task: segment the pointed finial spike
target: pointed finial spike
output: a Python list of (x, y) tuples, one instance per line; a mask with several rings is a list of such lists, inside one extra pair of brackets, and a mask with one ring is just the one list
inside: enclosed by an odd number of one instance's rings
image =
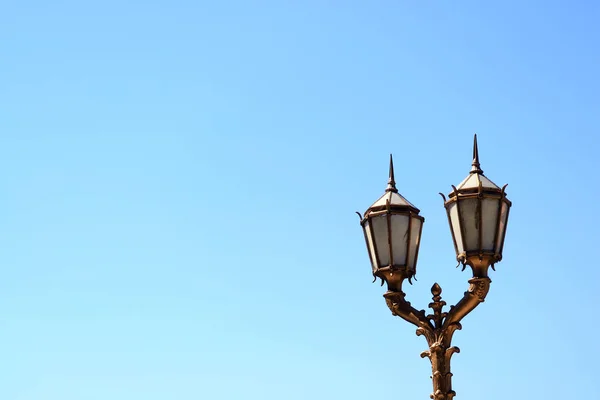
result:
[(473, 154), (473, 158), (472, 167), (470, 173), (473, 174), (477, 173), (482, 174), (483, 174), (483, 172), (480, 167), (477, 139), (477, 134), (474, 134)]
[(386, 192), (398, 192), (397, 188), (396, 187), (394, 173), (393, 158), (392, 154), (390, 154), (389, 175), (388, 185), (386, 189)]

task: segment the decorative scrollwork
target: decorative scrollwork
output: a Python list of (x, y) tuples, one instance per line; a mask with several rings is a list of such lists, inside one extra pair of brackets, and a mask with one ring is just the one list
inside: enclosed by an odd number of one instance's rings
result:
[(433, 330), (424, 328), (425, 327), (418, 327), (416, 331), (416, 335), (419, 336), (424, 335), (428, 343), (435, 341), (435, 335)]
[(470, 285), (469, 292), (473, 293), (481, 302), (483, 302), (489, 290), (490, 280), (489, 278), (473, 278), (469, 281)]
[(442, 288), (436, 283), (431, 287), (432, 298), (433, 302), (429, 303), (429, 307), (435, 312), (426, 317), (431, 320), (435, 328), (441, 327), (443, 318), (445, 317), (445, 313), (442, 313), (442, 309), (447, 303), (441, 299)]
[(454, 346), (447, 348), (445, 352), (446, 361), (448, 364), (449, 365), (450, 360), (453, 354), (458, 353), (460, 353), (460, 348), (455, 346)]
[(386, 304), (390, 310), (393, 316), (398, 316), (398, 315), (395, 311), (396, 306), (395, 305), (392, 299), (386, 298), (386, 300), (385, 298)]
[(452, 400), (456, 394), (452, 387), (451, 381), (450, 362), (453, 355), (460, 352), (459, 348), (451, 345), (452, 338), (455, 331), (462, 329), (461, 320), (479, 304), (483, 302), (489, 290), (491, 280), (487, 277), (478, 276), (469, 280), (469, 288), (462, 299), (455, 306), (451, 306), (447, 313), (442, 310), (447, 303), (441, 299), (442, 289), (436, 282), (431, 288), (432, 302), (428, 305), (434, 313), (426, 315), (424, 310), (417, 311), (405, 298), (405, 293), (390, 291), (384, 294), (386, 302), (393, 315), (398, 316), (417, 326), (416, 335), (424, 336), (430, 349), (421, 352), (420, 357), (429, 359), (432, 365), (432, 377), (434, 388), (434, 392), (430, 397), (435, 400)]

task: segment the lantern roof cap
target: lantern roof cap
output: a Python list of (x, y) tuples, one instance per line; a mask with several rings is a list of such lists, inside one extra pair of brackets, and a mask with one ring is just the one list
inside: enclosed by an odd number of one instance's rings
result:
[(482, 174), (470, 174), (457, 186), (457, 190), (472, 189), (477, 189), (480, 185), (481, 181), (481, 187), (485, 189), (495, 189), (500, 190), (500, 187), (493, 182)]
[(382, 209), (386, 208), (388, 204), (393, 208), (399, 208), (404, 207), (409, 208), (418, 213), (420, 210), (411, 203), (403, 196), (397, 191), (394, 174), (393, 158), (390, 153), (390, 159), (389, 174), (388, 185), (385, 192), (378, 200), (373, 203), (369, 209)]
[(463, 190), (476, 189), (480, 187), (484, 189), (501, 190), (497, 185), (484, 175), (483, 171), (480, 166), (478, 148), (477, 140), (477, 136), (475, 133), (474, 137), (473, 152), (473, 160), (471, 170), (468, 176), (460, 183), (455, 188), (460, 191)]
[(387, 192), (376, 201), (376, 202), (372, 204), (370, 208), (385, 207), (389, 200), (390, 207), (395, 207), (401, 206), (410, 207), (418, 210), (416, 207), (400, 194), (395, 192)]

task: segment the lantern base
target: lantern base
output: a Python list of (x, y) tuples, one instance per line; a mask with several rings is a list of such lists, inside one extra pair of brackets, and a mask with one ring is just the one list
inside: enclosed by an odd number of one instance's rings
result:
[(396, 266), (389, 266), (387, 267), (380, 268), (373, 274), (378, 277), (387, 283), (388, 289), (389, 291), (398, 292), (402, 292), (402, 284), (405, 279), (408, 279), (410, 284), (415, 272), (410, 271), (404, 266), (400, 267)]
[(475, 255), (469, 255), (464, 258), (463, 261), (464, 264), (470, 266), (473, 272), (473, 276), (479, 278), (484, 278), (488, 277), (488, 270), (495, 262), (499, 261), (495, 254), (477, 254)]

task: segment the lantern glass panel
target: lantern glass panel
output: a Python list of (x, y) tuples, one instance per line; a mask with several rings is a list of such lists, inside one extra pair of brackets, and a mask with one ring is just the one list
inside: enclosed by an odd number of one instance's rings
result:
[(413, 217), (411, 223), (410, 240), (408, 252), (408, 260), (407, 264), (411, 270), (415, 271), (416, 264), (416, 260), (417, 252), (420, 240), (420, 236), (422, 221), (418, 218)]
[(449, 206), (448, 212), (450, 217), (451, 227), (456, 244), (458, 254), (463, 253), (464, 249), (459, 218), (458, 215), (458, 209), (457, 202), (452, 202)]
[(388, 231), (387, 214), (382, 215), (371, 218), (371, 222), (373, 230), (373, 236), (375, 240), (375, 246), (377, 250), (377, 254), (379, 263), (378, 267), (383, 267), (387, 266), (391, 264), (390, 259), (390, 251), (388, 235)]
[(504, 201), (502, 201), (500, 219), (497, 236), (496, 243), (496, 251), (498, 254), (502, 254), (503, 249), (505, 232), (507, 223), (508, 213), (508, 208), (509, 210), (508, 204)]
[(498, 215), (501, 199), (485, 198), (482, 201), (482, 250), (493, 251), (495, 243), (494, 244), (495, 235), (497, 231)]
[(479, 245), (478, 241), (479, 237), (479, 223), (480, 217), (478, 214), (478, 198), (468, 198), (466, 199), (458, 200), (459, 202), (461, 220), (465, 237), (463, 239), (465, 246), (465, 250), (468, 251), (479, 250)]
[(407, 252), (408, 242), (407, 244), (408, 234), (409, 216), (401, 214), (391, 214), (392, 247), (393, 253), (393, 265), (406, 265), (407, 261)]
[(373, 237), (371, 227), (368, 221), (367, 220), (364, 227), (367, 244), (371, 261), (374, 272), (377, 268), (377, 262), (376, 253), (374, 248)]

